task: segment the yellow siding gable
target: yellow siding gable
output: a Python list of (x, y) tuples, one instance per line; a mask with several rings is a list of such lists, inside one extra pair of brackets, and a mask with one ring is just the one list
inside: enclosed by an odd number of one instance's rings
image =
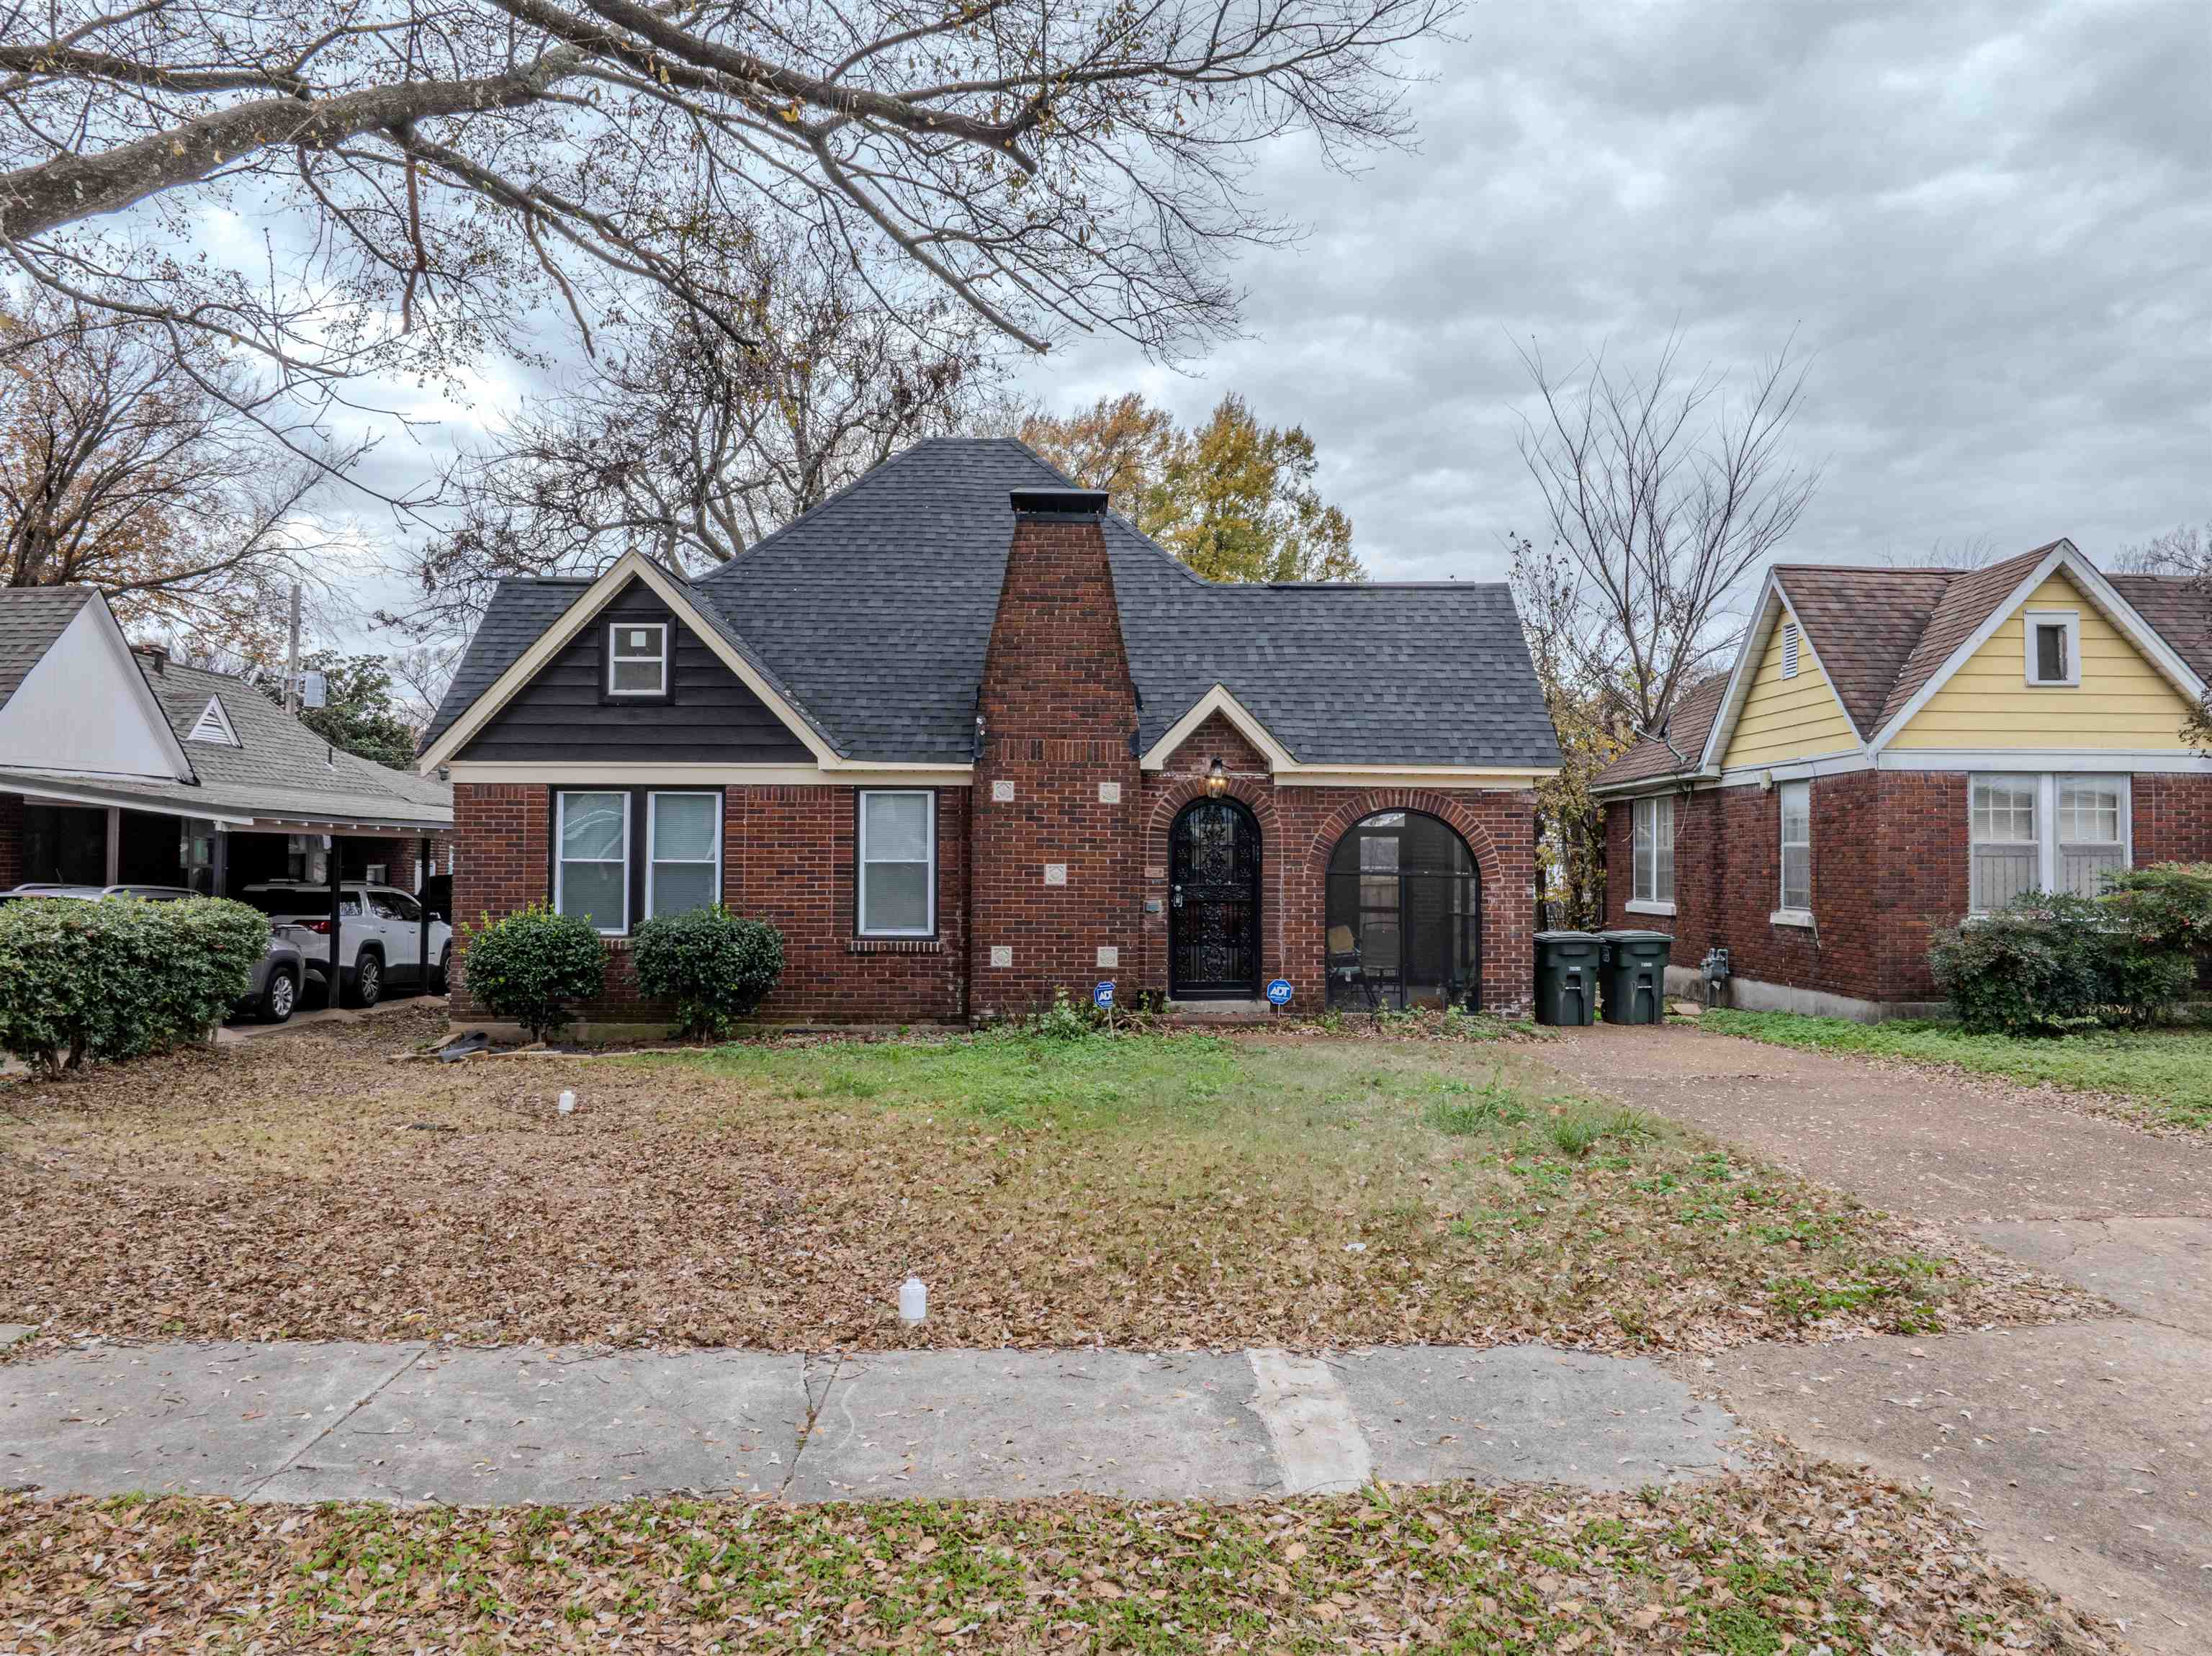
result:
[[(2191, 705), (2084, 597), (2063, 574), (2055, 573), (2007, 618), (1976, 652), (1936, 693), (1890, 743), (1899, 749), (2180, 749), (2188, 746), (2179, 732)], [(2030, 610), (2074, 610), (2080, 614), (2080, 685), (2033, 687), (2026, 682), (2024, 611)]]
[(1769, 764), (1856, 749), (1861, 745), (1815, 656), (1809, 636), (1802, 636), (1798, 674), (1793, 678), (1783, 677), (1784, 633), (1791, 620), (1786, 613), (1773, 628), (1723, 761), (1723, 768)]

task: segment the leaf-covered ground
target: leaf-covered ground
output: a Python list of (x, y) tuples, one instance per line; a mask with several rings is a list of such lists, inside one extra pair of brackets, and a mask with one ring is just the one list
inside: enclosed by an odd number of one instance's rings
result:
[(1722, 1010), (1701, 1017), (1699, 1028), (1783, 1046), (1956, 1069), (2100, 1097), (2104, 1111), (2144, 1125), (2200, 1132), (2212, 1126), (2212, 1031), (2202, 1028), (2092, 1032), (2066, 1036), (2030, 1037), (1970, 1034), (1955, 1023), (1911, 1020), (1867, 1024), (1847, 1020)]
[(815, 1507), (663, 1501), (592, 1509), (305, 1508), (192, 1499), (46, 1502), (0, 1496), (0, 1628), (16, 1650), (482, 1651), (585, 1648), (649, 1651), (928, 1650), (1593, 1653), (2106, 1653), (2124, 1647), (2032, 1586), (1993, 1569), (1959, 1520), (1923, 1498), (1836, 1467), (1791, 1460), (1693, 1491), (1611, 1496), (1456, 1485), (1239, 1506), (1125, 1504), (1090, 1498), (1011, 1503), (888, 1503)]
[[(1510, 1044), (1156, 1035), (1052, 1041), (1028, 1036), (749, 1046), (611, 1059), (529, 1055), (447, 1065), (395, 1059), (434, 1026), (413, 1013), (104, 1070), (71, 1083), (0, 1085), (0, 1319), (41, 1325), (14, 1357), (79, 1335), (389, 1338), (822, 1349), (900, 1345), (1340, 1346), (1372, 1342), (1553, 1342), (1595, 1350), (1700, 1350), (1809, 1330), (1934, 1330), (2074, 1313), (2083, 1298), (1987, 1255), (1961, 1259), (1897, 1222), (1653, 1119), (1545, 1092)], [(895, 1285), (910, 1268), (931, 1283), (930, 1320), (911, 1334), (895, 1321)]]

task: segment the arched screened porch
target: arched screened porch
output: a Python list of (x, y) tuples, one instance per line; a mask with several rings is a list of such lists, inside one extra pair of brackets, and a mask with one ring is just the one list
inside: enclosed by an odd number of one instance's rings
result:
[(1359, 1010), (1455, 1005), (1474, 1010), (1480, 1004), (1480, 891), (1477, 864), (1465, 841), (1446, 822), (1421, 811), (1389, 810), (1366, 816), (1346, 833), (1331, 854), (1327, 882), (1328, 999), (1333, 1008)]

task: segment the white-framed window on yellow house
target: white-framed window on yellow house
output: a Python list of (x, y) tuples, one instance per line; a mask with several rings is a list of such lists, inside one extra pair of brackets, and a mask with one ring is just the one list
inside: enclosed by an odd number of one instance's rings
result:
[(1794, 781), (1779, 785), (1779, 870), (1778, 909), (1788, 915), (1803, 915), (1811, 913), (1812, 838), (1811, 782)]
[(2080, 616), (2078, 611), (2029, 611), (2023, 613), (2026, 682), (2030, 686), (2045, 688), (2075, 687), (2080, 685)]
[(1671, 912), (1674, 899), (1674, 797), (1668, 794), (1636, 799), (1632, 805), (1632, 905)]
[(1972, 775), (1969, 799), (1970, 908), (1976, 913), (1995, 913), (2030, 892), (2059, 892), (2094, 897), (2103, 890), (2110, 874), (2131, 865), (2131, 785), (2125, 774), (2011, 773)]

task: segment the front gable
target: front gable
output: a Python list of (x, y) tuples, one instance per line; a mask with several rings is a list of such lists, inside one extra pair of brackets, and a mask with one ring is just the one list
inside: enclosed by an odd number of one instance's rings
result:
[(80, 773), (188, 782), (195, 776), (190, 762), (104, 598), (91, 593), (0, 706), (0, 764)]
[[(641, 578), (634, 577), (584, 616), (564, 643), (527, 676), (451, 757), (463, 762), (811, 764), (815, 754), (669, 604)], [(626, 623), (635, 629), (667, 628), (667, 689), (662, 694), (628, 696), (611, 693), (607, 663), (612, 633)]]
[[(1908, 749), (2187, 749), (2182, 731), (2194, 702), (2106, 611), (2111, 601), (2089, 591), (2064, 567), (2053, 567), (2029, 592), (2008, 604), (1993, 628), (1904, 720), (1885, 745)], [(2032, 611), (2078, 616), (2078, 685), (2037, 685), (2027, 682), (2026, 616)]]

